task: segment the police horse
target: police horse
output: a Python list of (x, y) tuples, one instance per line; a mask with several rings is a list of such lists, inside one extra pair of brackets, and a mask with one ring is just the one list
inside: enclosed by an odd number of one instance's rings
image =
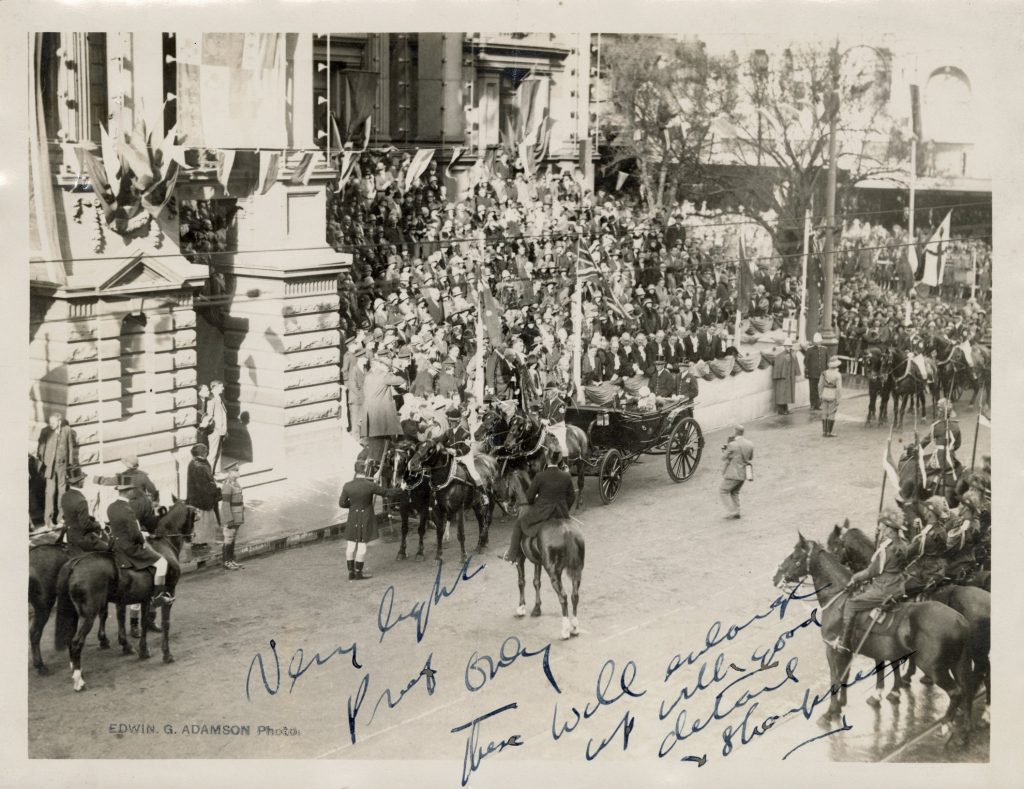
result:
[[(946, 605), (935, 601), (898, 603), (891, 613), (895, 622), (885, 629), (879, 628), (865, 635), (870, 612), (858, 614), (854, 635), (858, 653), (880, 663), (898, 664), (912, 654), (921, 669), (950, 696), (950, 705), (941, 722), (945, 734), (961, 712), (963, 719), (962, 737), (965, 741), (969, 738), (973, 697), (975, 692), (974, 675), (971, 664), (970, 630), (966, 619)], [(852, 574), (839, 560), (815, 541), (805, 539), (801, 534), (794, 549), (781, 563), (773, 579), (776, 587), (784, 582), (797, 583), (811, 575), (821, 611), (822, 638), (835, 638), (842, 630), (842, 606), (831, 604), (848, 584)], [(826, 655), (830, 669), (832, 692), (827, 710), (818, 722), (825, 727), (839, 717), (846, 702), (846, 668), (852, 656), (841, 652), (826, 642)]]
[[(81, 669), (82, 653), (85, 641), (97, 616), (104, 617), (108, 603), (113, 601), (117, 606), (118, 640), (124, 654), (133, 654), (133, 649), (125, 632), (125, 612), (128, 605), (141, 604), (141, 622), (149, 622), (150, 603), (154, 587), (151, 569), (136, 570), (119, 568), (113, 554), (104, 552), (87, 552), (68, 561), (60, 571), (58, 580), (55, 646), (58, 651), (68, 647), (75, 692), (86, 688)], [(180, 573), (178, 558), (184, 539), (192, 533), (193, 511), (185, 502), (178, 499), (160, 519), (149, 540), (149, 545), (167, 560), (166, 590), (173, 596)], [(170, 650), (170, 605), (162, 607), (162, 653), (165, 664), (175, 662)], [(142, 626), (138, 650), (139, 659), (148, 659), (147, 627)]]
[[(940, 585), (926, 584), (918, 590), (908, 585), (910, 595), (918, 594), (927, 599), (943, 603), (964, 616), (970, 629), (970, 645), (975, 687), (984, 682), (986, 692), (986, 711), (983, 718), (988, 719), (988, 708), (991, 703), (990, 652), (990, 620), (991, 594), (984, 589), (973, 585), (962, 585), (938, 578)], [(861, 529), (851, 528), (847, 519), (842, 526), (835, 525), (828, 538), (827, 549), (838, 557), (841, 562), (853, 572), (860, 571), (868, 565), (875, 549), (874, 543)], [(915, 670), (916, 660), (911, 658), (909, 668), (904, 676), (896, 666), (893, 676), (893, 688), (886, 698), (893, 703), (900, 703), (900, 689), (909, 689), (910, 679)], [(883, 685), (882, 672), (876, 674), (876, 691), (880, 692)], [(878, 705), (877, 697), (873, 696), (867, 701), (874, 706)]]
[(464, 513), (466, 507), (471, 506), (477, 518), (479, 534), (475, 552), (481, 552), (487, 548), (489, 540), (489, 528), (493, 513), (493, 498), (485, 504), (482, 495), (493, 488), (497, 472), (497, 465), (493, 457), (480, 453), (475, 454), (476, 468), (484, 481), (486, 490), (478, 489), (462, 465), (444, 451), (440, 443), (434, 439), (420, 442), (410, 458), (407, 467), (409, 475), (424, 475), (429, 491), (429, 507), (436, 526), (437, 542), (436, 560), (440, 562), (443, 558), (443, 534), (453, 521), (456, 523), (462, 561), (466, 560)]

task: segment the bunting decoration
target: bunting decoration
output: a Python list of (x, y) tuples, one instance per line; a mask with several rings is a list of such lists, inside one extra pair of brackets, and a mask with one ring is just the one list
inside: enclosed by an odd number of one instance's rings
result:
[(216, 168), (216, 176), (218, 181), (226, 193), (230, 194), (228, 184), (233, 166), (236, 152), (232, 149), (229, 149), (218, 152)]
[(260, 194), (264, 195), (272, 188), (278, 177), (282, 152), (280, 151), (265, 151), (261, 150), (259, 153), (259, 162), (258, 181)]
[(303, 155), (298, 165), (290, 178), (290, 184), (295, 185), (301, 184), (308, 185), (314, 166), (314, 156), (313, 152), (307, 151)]
[(408, 191), (412, 185), (422, 174), (426, 169), (434, 154), (434, 149), (417, 149), (406, 173), (404, 184), (404, 191)]
[(950, 234), (951, 210), (930, 237), (925, 247), (923, 269), (921, 277), (921, 282), (932, 287), (937, 287), (942, 284), (944, 272), (943, 249), (945, 243), (949, 241)]
[(619, 171), (617, 175), (617, 179), (616, 184), (615, 191), (620, 191), (628, 179), (630, 174), (620, 171)]

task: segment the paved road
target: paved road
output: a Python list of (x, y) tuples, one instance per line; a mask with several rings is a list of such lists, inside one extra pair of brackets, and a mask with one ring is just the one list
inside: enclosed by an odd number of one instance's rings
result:
[[(877, 508), (885, 430), (860, 428), (863, 398), (845, 404), (836, 440), (824, 440), (806, 412), (751, 424), (758, 479), (743, 490), (744, 519), (724, 522), (717, 495), (721, 432), (709, 436), (702, 466), (686, 484), (670, 483), (661, 457), (650, 456), (628, 470), (617, 502), (605, 508), (591, 485), (580, 520), (587, 541), (578, 638), (561, 642), (557, 601), (545, 577), (541, 618), (515, 619), (515, 571), (496, 557), (508, 544), (509, 523), (496, 523), (491, 550), (460, 567), (456, 542), (449, 543), (436, 595), (434, 562), (395, 562), (396, 544), (375, 544), (368, 563), (377, 576), (364, 584), (346, 581), (343, 542), (316, 543), (253, 561), (240, 573), (211, 571), (186, 580), (174, 605), (173, 666), (162, 665), (157, 648), (149, 662), (98, 650), (93, 635), (84, 656), (88, 691), (74, 695), (64, 659), (53, 651), (48, 627), (44, 655), (56, 674), (29, 679), (29, 746), (32, 757), (234, 757), (445, 760), (423, 766), (424, 785), (457, 785), (469, 730), (450, 732), (480, 715), (515, 704), (478, 725), (481, 747), (508, 739), (504, 750), (487, 756), (471, 779), (472, 786), (498, 786), (496, 763), (517, 760), (571, 760), (592, 777), (622, 761), (675, 776), (700, 769), (699, 761), (781, 760), (791, 749), (826, 732), (799, 712), (784, 714), (828, 689), (828, 675), (816, 626), (807, 625), (814, 604), (796, 599), (781, 609), (771, 576), (798, 536), (820, 539), (846, 516), (856, 526), (870, 528)], [(876, 712), (864, 703), (868, 680), (850, 689), (845, 731), (805, 744), (787, 757), (792, 761), (905, 759), (986, 761), (988, 730), (980, 729), (970, 749), (943, 750), (938, 733), (925, 731), (947, 704), (942, 692), (918, 686), (897, 705)], [(783, 633), (776, 668), (744, 677)], [(969, 461), (975, 415), (963, 411), (964, 458)], [(705, 649), (710, 625), (721, 621), (717, 646)], [(249, 726), (249, 734), (210, 733), (215, 727)], [(382, 637), (379, 619), (390, 600), (390, 628)], [(356, 706), (354, 746), (347, 709)], [(988, 451), (988, 434), (983, 428), (978, 453)], [(417, 642), (417, 611), (424, 634)]]

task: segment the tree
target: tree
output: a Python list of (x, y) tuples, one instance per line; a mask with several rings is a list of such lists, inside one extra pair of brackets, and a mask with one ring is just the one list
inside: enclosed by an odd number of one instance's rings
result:
[(746, 79), (740, 81), (742, 98), (730, 119), (732, 130), (715, 160), (732, 166), (717, 169), (717, 181), (744, 208), (744, 212), (770, 233), (776, 251), (784, 255), (800, 252), (804, 213), (818, 194), (816, 213), (821, 215), (827, 170), (831, 115), (835, 113), (840, 179), (836, 205), (850, 204), (854, 186), (867, 179), (884, 177), (900, 179), (904, 173), (910, 145), (902, 126), (888, 115), (890, 53), (867, 46), (857, 46), (841, 51), (838, 43), (833, 47), (811, 46), (786, 49), (776, 63), (770, 64), (764, 53), (760, 62), (754, 57)]
[(709, 56), (701, 41), (682, 41), (654, 35), (623, 35), (605, 37), (602, 58), (612, 85), (611, 97), (612, 111), (604, 120), (612, 154), (605, 168), (609, 170), (635, 163), (648, 207), (654, 213), (674, 203), (682, 187), (691, 198), (700, 199), (701, 184), (706, 183), (706, 168), (713, 125), (717, 117), (733, 115), (737, 100), (737, 70), (734, 56)]

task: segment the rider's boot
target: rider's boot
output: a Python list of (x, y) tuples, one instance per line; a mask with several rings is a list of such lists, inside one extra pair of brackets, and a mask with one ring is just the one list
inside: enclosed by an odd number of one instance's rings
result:
[(355, 568), (355, 564), (354, 560), (347, 560), (348, 576), (348, 580), (352, 581), (356, 579)]
[(836, 643), (836, 647), (838, 651), (852, 654), (853, 647), (852, 640), (854, 628), (854, 618), (852, 615), (843, 620), (843, 631)]
[(158, 633), (163, 631), (161, 625), (156, 622), (156, 613), (155, 609), (151, 608), (148, 613), (146, 620), (145, 627), (148, 632), (154, 632)]
[(139, 615), (138, 611), (132, 610), (130, 616), (130, 638), (139, 638), (141, 634), (139, 627)]
[(157, 607), (158, 606), (168, 605), (174, 602), (174, 597), (169, 594), (166, 589), (164, 584), (161, 584), (154, 587), (154, 593), (151, 602), (151, 606)]
[(822, 423), (822, 433), (823, 437), (828, 437), (828, 420), (823, 418)]
[(364, 580), (372, 578), (372, 574), (364, 570), (364, 563), (356, 561), (354, 564), (355, 570), (354, 580)]

